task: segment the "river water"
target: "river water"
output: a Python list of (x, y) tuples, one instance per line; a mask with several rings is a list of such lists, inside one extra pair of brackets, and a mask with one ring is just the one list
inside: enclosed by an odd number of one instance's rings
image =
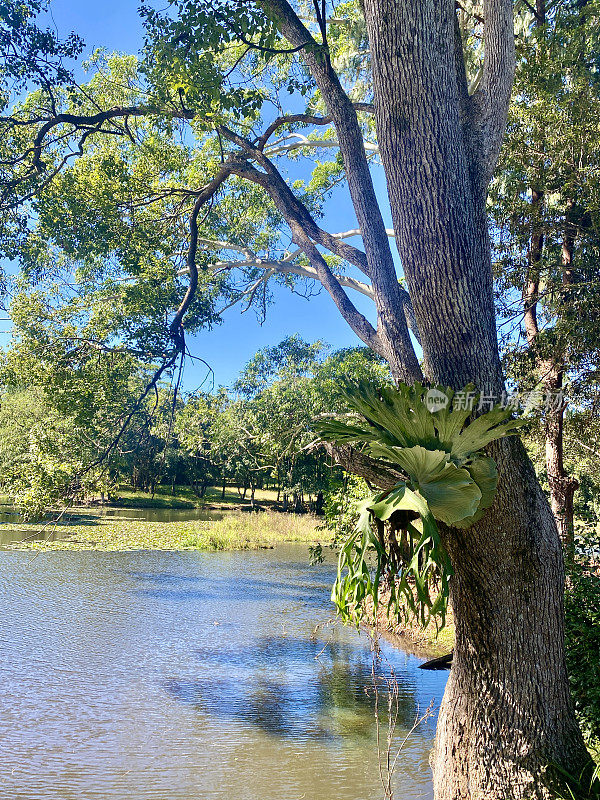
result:
[[(125, 508), (105, 506), (101, 506), (90, 509), (75, 506), (59, 517), (61, 523), (84, 524), (96, 524), (99, 517), (106, 518), (137, 520), (153, 522), (172, 522), (196, 520), (205, 521), (219, 519), (223, 516), (223, 512), (193, 508), (189, 509), (147, 508)], [(0, 548), (20, 542), (29, 542), (39, 540), (53, 540), (56, 536), (53, 520), (57, 519), (57, 514), (51, 515), (45, 520), (26, 524), (17, 510), (12, 506), (0, 504)], [(2, 529), (2, 523), (21, 524), (22, 528)]]
[[(317, 800), (368, 800), (384, 797), (379, 778), (373, 702), (372, 657), (367, 633), (328, 623), (333, 609), (328, 598), (334, 574), (333, 563), (308, 566), (306, 546), (284, 546), (268, 551), (212, 553), (192, 552), (0, 552), (0, 797), (4, 800)], [(381, 672), (394, 668), (399, 686), (399, 711), (396, 741), (400, 740), (420, 710), (441, 699), (447, 674), (417, 670), (420, 660), (383, 642)], [(398, 759), (394, 783), (396, 800), (432, 797), (428, 758), (435, 726), (434, 717), (413, 732)], [(387, 721), (381, 720), (381, 738), (387, 735)]]

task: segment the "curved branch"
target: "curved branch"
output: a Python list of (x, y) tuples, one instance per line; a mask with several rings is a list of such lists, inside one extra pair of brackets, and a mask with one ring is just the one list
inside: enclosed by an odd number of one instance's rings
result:
[(213, 180), (202, 189), (195, 202), (189, 219), (190, 239), (187, 257), (187, 265), (186, 272), (190, 277), (188, 288), (180, 305), (169, 327), (170, 334), (178, 347), (183, 340), (183, 330), (182, 325), (184, 317), (195, 296), (198, 284), (198, 271), (196, 263), (196, 258), (198, 243), (198, 218), (201, 208), (212, 199), (217, 191), (226, 179), (234, 172), (237, 162), (234, 158), (230, 158), (221, 168)]
[[(325, 125), (330, 124), (334, 119), (330, 116), (317, 116), (304, 113), (290, 115), (284, 115), (277, 118), (269, 125), (263, 135), (256, 140), (256, 146), (262, 150), (274, 132), (284, 126), (299, 123), (306, 125)], [(364, 103), (353, 103), (353, 107), (357, 112), (374, 113), (374, 108), (372, 104)]]
[(41, 156), (44, 139), (51, 130), (61, 124), (70, 124), (76, 129), (95, 128), (103, 123), (114, 119), (143, 116), (154, 113), (166, 113), (170, 115), (189, 119), (193, 117), (193, 112), (183, 110), (169, 113), (155, 108), (130, 106), (131, 107), (116, 107), (90, 115), (78, 115), (67, 113), (61, 113), (45, 122), (38, 132), (34, 140), (33, 149), (32, 167), (41, 173), (46, 168), (41, 160)]
[(328, 292), (346, 321), (361, 340), (379, 354), (384, 355), (378, 334), (371, 324), (356, 308), (350, 300), (307, 231), (303, 213), (304, 208), (293, 194), (283, 179), (272, 165), (269, 174), (261, 172), (246, 162), (236, 167), (234, 173), (261, 186), (268, 192), (276, 206), (290, 227), (293, 241), (307, 256), (318, 277), (319, 281)]

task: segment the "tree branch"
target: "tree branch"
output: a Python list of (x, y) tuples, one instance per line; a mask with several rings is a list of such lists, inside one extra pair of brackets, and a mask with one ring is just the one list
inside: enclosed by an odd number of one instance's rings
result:
[[(270, 157), (283, 153), (287, 153), (304, 148), (311, 148), (315, 149), (322, 148), (339, 148), (341, 144), (336, 140), (312, 140), (301, 134), (297, 133), (292, 133), (274, 143), (265, 153)], [(379, 153), (379, 146), (375, 143), (364, 141), (363, 143), (365, 151), (375, 153)], [(289, 139), (296, 139), (297, 141), (286, 143)]]
[[(76, 115), (68, 113), (61, 113), (46, 121), (37, 134), (34, 140), (33, 149), (32, 167), (41, 173), (46, 168), (41, 159), (42, 148), (45, 137), (52, 129), (61, 124), (71, 124), (75, 129), (94, 128), (100, 124), (118, 118), (127, 118), (133, 116), (144, 116), (154, 113), (159, 113), (159, 109), (130, 106), (132, 107), (116, 107), (99, 112), (93, 115)], [(183, 110), (171, 113), (160, 110), (160, 113), (166, 113), (170, 116), (175, 116), (189, 119), (193, 118), (193, 112)]]
[[(401, 312), (402, 304), (396, 271), (380, 208), (376, 197), (363, 142), (363, 136), (354, 107), (327, 59), (319, 58), (311, 47), (301, 53), (320, 91), (336, 129), (351, 197), (364, 242), (369, 277), (373, 285), (381, 338), (395, 377), (411, 382), (422, 376), (416, 355), (410, 339), (405, 318)], [(283, 36), (294, 46), (316, 42), (295, 12), (287, 0), (258, 0), (260, 6), (276, 23)]]
[(346, 471), (364, 478), (367, 482), (384, 490), (392, 489), (405, 476), (391, 468), (384, 467), (382, 463), (347, 445), (338, 445), (320, 442), (319, 446), (323, 447), (339, 466)]
[[(341, 238), (330, 234), (318, 226), (304, 205), (291, 191), (277, 169), (267, 156), (250, 142), (224, 126), (219, 126), (219, 131), (223, 137), (235, 144), (242, 150), (246, 152), (247, 156), (256, 161), (265, 171), (263, 180), (270, 176), (285, 197), (286, 207), (293, 210), (294, 217), (301, 221), (310, 237), (314, 241), (355, 266), (369, 276), (369, 266), (365, 253), (346, 242)], [(269, 188), (267, 180), (264, 187)], [(257, 172), (257, 176), (264, 173)]]
[(196, 258), (198, 243), (198, 218), (200, 210), (207, 202), (212, 200), (215, 194), (222, 184), (233, 173), (238, 161), (232, 156), (221, 167), (217, 174), (200, 192), (194, 204), (189, 222), (190, 240), (187, 257), (187, 266), (186, 271), (189, 275), (189, 285), (182, 301), (178, 308), (169, 328), (171, 336), (178, 347), (183, 348), (183, 319), (195, 296), (198, 284), (198, 271), (196, 263)]
[(269, 173), (264, 173), (247, 163), (237, 166), (234, 171), (239, 176), (260, 185), (268, 192), (279, 211), (289, 225), (294, 243), (305, 253), (316, 273), (319, 281), (331, 296), (343, 317), (359, 338), (376, 352), (385, 356), (378, 334), (371, 324), (356, 308), (351, 302), (307, 231), (303, 212), (308, 213), (294, 195), (273, 165), (269, 163)]
[(497, 161), (505, 129), (513, 83), (516, 62), (515, 53), (513, 7), (512, 0), (484, 0), (484, 56), (482, 76), (479, 87), (472, 96), (475, 113), (475, 126), (479, 134), (481, 150), (479, 156), (480, 172), (482, 188), (486, 188), (493, 174)]
[[(256, 268), (273, 272), (273, 274), (292, 274), (319, 281), (317, 270), (309, 266), (288, 263), (291, 259), (299, 256), (303, 252), (299, 249), (285, 259), (278, 260), (255, 258), (242, 261), (228, 261), (216, 262), (205, 267), (212, 272), (216, 272), (247, 268)], [(370, 285), (357, 280), (349, 276), (341, 275), (335, 275), (341, 286), (353, 289), (372, 300), (374, 295)], [(179, 276), (189, 274), (189, 267), (177, 271)]]
[[(247, 261), (221, 261), (209, 266), (212, 270), (241, 268), (245, 267), (276, 268), (278, 273), (289, 273), (318, 280), (317, 272), (309, 267), (288, 264), (301, 253), (300, 249), (279, 260), (259, 258), (250, 247), (200, 237), (199, 242), (215, 250), (230, 250), (239, 252), (246, 256)], [(311, 231), (311, 237), (319, 244), (325, 246), (329, 245), (328, 249), (359, 268), (363, 266), (364, 254), (357, 249), (348, 250), (337, 246), (336, 241), (361, 235), (360, 229), (351, 229), (346, 231), (330, 234), (318, 228), (311, 218), (316, 231)], [(420, 344), (420, 335), (412, 302), (409, 294), (404, 287), (399, 286), (401, 306), (407, 325)], [(338, 275), (337, 278), (342, 286), (353, 289), (374, 300), (374, 291), (371, 285), (344, 275)], [(393, 229), (386, 229), (386, 235), (392, 239), (395, 235)], [(177, 274), (187, 274), (187, 268)]]

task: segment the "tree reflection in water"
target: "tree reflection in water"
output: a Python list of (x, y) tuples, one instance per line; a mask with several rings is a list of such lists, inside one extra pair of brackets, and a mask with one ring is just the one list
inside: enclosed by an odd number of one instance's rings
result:
[[(280, 737), (325, 739), (343, 743), (359, 737), (376, 737), (375, 699), (374, 677), (378, 688), (380, 725), (387, 730), (389, 678), (385, 663), (376, 660), (375, 669), (368, 649), (332, 639), (325, 644), (317, 638), (304, 639), (290, 636), (270, 636), (261, 638), (252, 647), (213, 649), (203, 648), (197, 652), (201, 664), (199, 676), (188, 680), (172, 679), (164, 682), (164, 688), (171, 697), (213, 717), (229, 719), (257, 726), (267, 733)], [(409, 682), (398, 684), (397, 728), (399, 737), (413, 726), (416, 702), (414, 689)]]

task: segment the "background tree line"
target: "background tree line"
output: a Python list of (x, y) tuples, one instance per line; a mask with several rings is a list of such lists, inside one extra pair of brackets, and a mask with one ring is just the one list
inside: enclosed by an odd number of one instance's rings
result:
[[(4, 353), (1, 372), (0, 441), (1, 487), (27, 515), (41, 514), (52, 504), (106, 499), (117, 496), (121, 484), (153, 494), (158, 487), (191, 487), (200, 501), (209, 487), (220, 487), (224, 499), (226, 487), (235, 487), (242, 501), (248, 500), (253, 508), (255, 489), (272, 488), (283, 511), (323, 510), (324, 493), (342, 482), (342, 473), (316, 444), (313, 420), (341, 404), (336, 388), (342, 380), (371, 380), (383, 383), (391, 381), (387, 365), (368, 349), (357, 348), (330, 353), (322, 342), (310, 344), (293, 335), (276, 346), (259, 351), (242, 372), (232, 389), (175, 394), (173, 387), (163, 383), (139, 405), (139, 395), (149, 375), (143, 365), (128, 357), (116, 359), (106, 375), (104, 358), (70, 378), (58, 367), (56, 349), (52, 350), (50, 364), (25, 354), (23, 342)], [(124, 420), (134, 411), (126, 429), (119, 435)]]

